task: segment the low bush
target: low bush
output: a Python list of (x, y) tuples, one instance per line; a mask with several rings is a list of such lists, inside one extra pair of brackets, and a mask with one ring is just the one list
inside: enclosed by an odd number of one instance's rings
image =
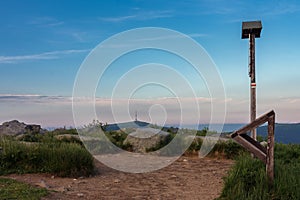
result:
[(87, 176), (93, 173), (94, 167), (93, 158), (90, 154), (85, 148), (80, 145), (73, 143), (56, 142), (42, 143), (27, 143), (16, 141), (9, 140), (5, 139), (0, 139), (0, 147), (2, 147), (2, 151), (0, 154), (0, 174), (17, 173), (27, 173), (46, 172), (53, 173), (60, 176), (69, 176), (73, 177), (80, 176)]
[(233, 159), (237, 157), (245, 152), (246, 152), (243, 147), (240, 146), (240, 145), (235, 142), (231, 140), (227, 140), (229, 141), (218, 141), (214, 146), (212, 150), (209, 154), (209, 156), (222, 156), (228, 159)]
[(105, 132), (106, 137), (109, 138), (109, 139), (112, 143), (118, 147), (123, 149), (126, 150), (129, 146), (124, 144), (124, 141), (127, 137), (127, 133), (124, 132), (120, 130), (118, 131), (113, 131)]

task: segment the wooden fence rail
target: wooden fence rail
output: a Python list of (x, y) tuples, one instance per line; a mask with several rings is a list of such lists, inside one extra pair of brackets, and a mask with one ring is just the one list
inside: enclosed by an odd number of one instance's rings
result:
[[(231, 134), (231, 138), (232, 138), (246, 149), (252, 153), (266, 164), (266, 171), (269, 183), (270, 184), (272, 185), (274, 181), (274, 145), (275, 139), (274, 141), (275, 134), (274, 136), (275, 126), (275, 113), (273, 110), (269, 112), (258, 118), (249, 124)], [(246, 134), (250, 131), (267, 122), (268, 122), (268, 134), (267, 147), (262, 146), (261, 144)]]

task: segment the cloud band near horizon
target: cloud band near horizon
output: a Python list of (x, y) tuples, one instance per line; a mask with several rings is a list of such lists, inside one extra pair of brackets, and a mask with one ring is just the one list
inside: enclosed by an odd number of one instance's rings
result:
[[(30, 94), (0, 94), (0, 110), (1, 108), (0, 119), (0, 123), (15, 119), (29, 123), (36, 123), (40, 124), (44, 127), (55, 127), (70, 126), (74, 127), (72, 109), (72, 97), (68, 96), (50, 96)], [(133, 120), (135, 111), (137, 111), (140, 120), (158, 124), (163, 118), (162, 107), (167, 111), (168, 119), (167, 124), (176, 124), (179, 119), (180, 111), (177, 104), (177, 98), (134, 99), (119, 99), (95, 98), (95, 104), (97, 115), (100, 121), (110, 123), (116, 123), (111, 108), (112, 101), (118, 110), (118, 106), (128, 106), (129, 113), (119, 113), (118, 119), (122, 122)], [(276, 111), (276, 122), (294, 123), (299, 122), (298, 118), (298, 114), (300, 110), (300, 98), (283, 98), (278, 100), (268, 99), (258, 101), (258, 116), (272, 109)], [(247, 123), (249, 119), (249, 101), (245, 99), (234, 99), (226, 98), (227, 108), (226, 123)], [(218, 99), (212, 99), (204, 97), (199, 97), (196, 99), (200, 108), (200, 123), (209, 123), (210, 115), (210, 109), (211, 101), (214, 101), (218, 108), (218, 103), (224, 103)], [(87, 105), (94, 101), (88, 97), (80, 99), (82, 109), (85, 109)], [(180, 101), (187, 104), (192, 98), (180, 98)], [(90, 123), (93, 119), (82, 121), (82, 125)], [(195, 123), (195, 119), (190, 119), (190, 124)], [(191, 107), (187, 109), (195, 109)], [(86, 120), (88, 118), (82, 117)]]

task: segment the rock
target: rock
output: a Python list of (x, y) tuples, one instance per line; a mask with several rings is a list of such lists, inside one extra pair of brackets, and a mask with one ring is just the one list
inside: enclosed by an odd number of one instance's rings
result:
[(77, 196), (80, 197), (84, 197), (84, 194), (82, 193), (78, 193)]
[(86, 181), (82, 180), (84, 181), (78, 181), (77, 184), (86, 184), (88, 182)]
[(177, 178), (177, 176), (175, 175), (171, 175), (171, 178)]
[(40, 182), (36, 184), (37, 186), (48, 189), (50, 187), (44, 182), (46, 181), (42, 180)]
[(62, 186), (58, 188), (54, 188), (53, 190), (57, 192), (61, 192), (62, 193), (68, 191), (68, 189)]
[(115, 183), (119, 183), (121, 181), (119, 179), (115, 179), (114, 182)]
[(26, 125), (25, 128), (25, 132), (31, 134), (36, 134), (40, 133), (41, 127), (40, 125), (30, 124), (31, 125)]
[(159, 130), (161, 129), (147, 128), (137, 128), (135, 132), (130, 133), (127, 137), (124, 142), (124, 144), (129, 144), (131, 145), (134, 152), (145, 153), (147, 152), (147, 149), (153, 148), (164, 140), (166, 139), (169, 134), (169, 133)]
[(40, 125), (30, 124), (29, 125), (22, 122), (20, 122), (16, 120), (11, 120), (13, 121), (5, 122), (1, 125), (0, 126), (0, 135), (13, 135), (13, 136), (17, 135), (26, 134), (24, 133), (35, 134), (42, 132), (40, 131), (42, 130)]

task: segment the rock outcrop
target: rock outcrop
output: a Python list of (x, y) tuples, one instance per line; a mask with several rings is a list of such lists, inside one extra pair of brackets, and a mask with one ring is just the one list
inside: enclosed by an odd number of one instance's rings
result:
[(36, 134), (41, 132), (41, 130), (42, 130), (40, 125), (32, 124), (26, 124), (22, 122), (20, 122), (16, 120), (11, 120), (13, 121), (5, 122), (1, 125), (0, 126), (0, 135), (12, 135), (14, 136), (23, 134), (27, 133), (32, 134)]
[(147, 149), (153, 148), (161, 142), (164, 141), (169, 134), (168, 132), (161, 131), (160, 129), (148, 128), (139, 128), (134, 132), (130, 133), (127, 137), (124, 142), (124, 144), (129, 144), (131, 145), (134, 152), (138, 152), (143, 153), (147, 152)]

